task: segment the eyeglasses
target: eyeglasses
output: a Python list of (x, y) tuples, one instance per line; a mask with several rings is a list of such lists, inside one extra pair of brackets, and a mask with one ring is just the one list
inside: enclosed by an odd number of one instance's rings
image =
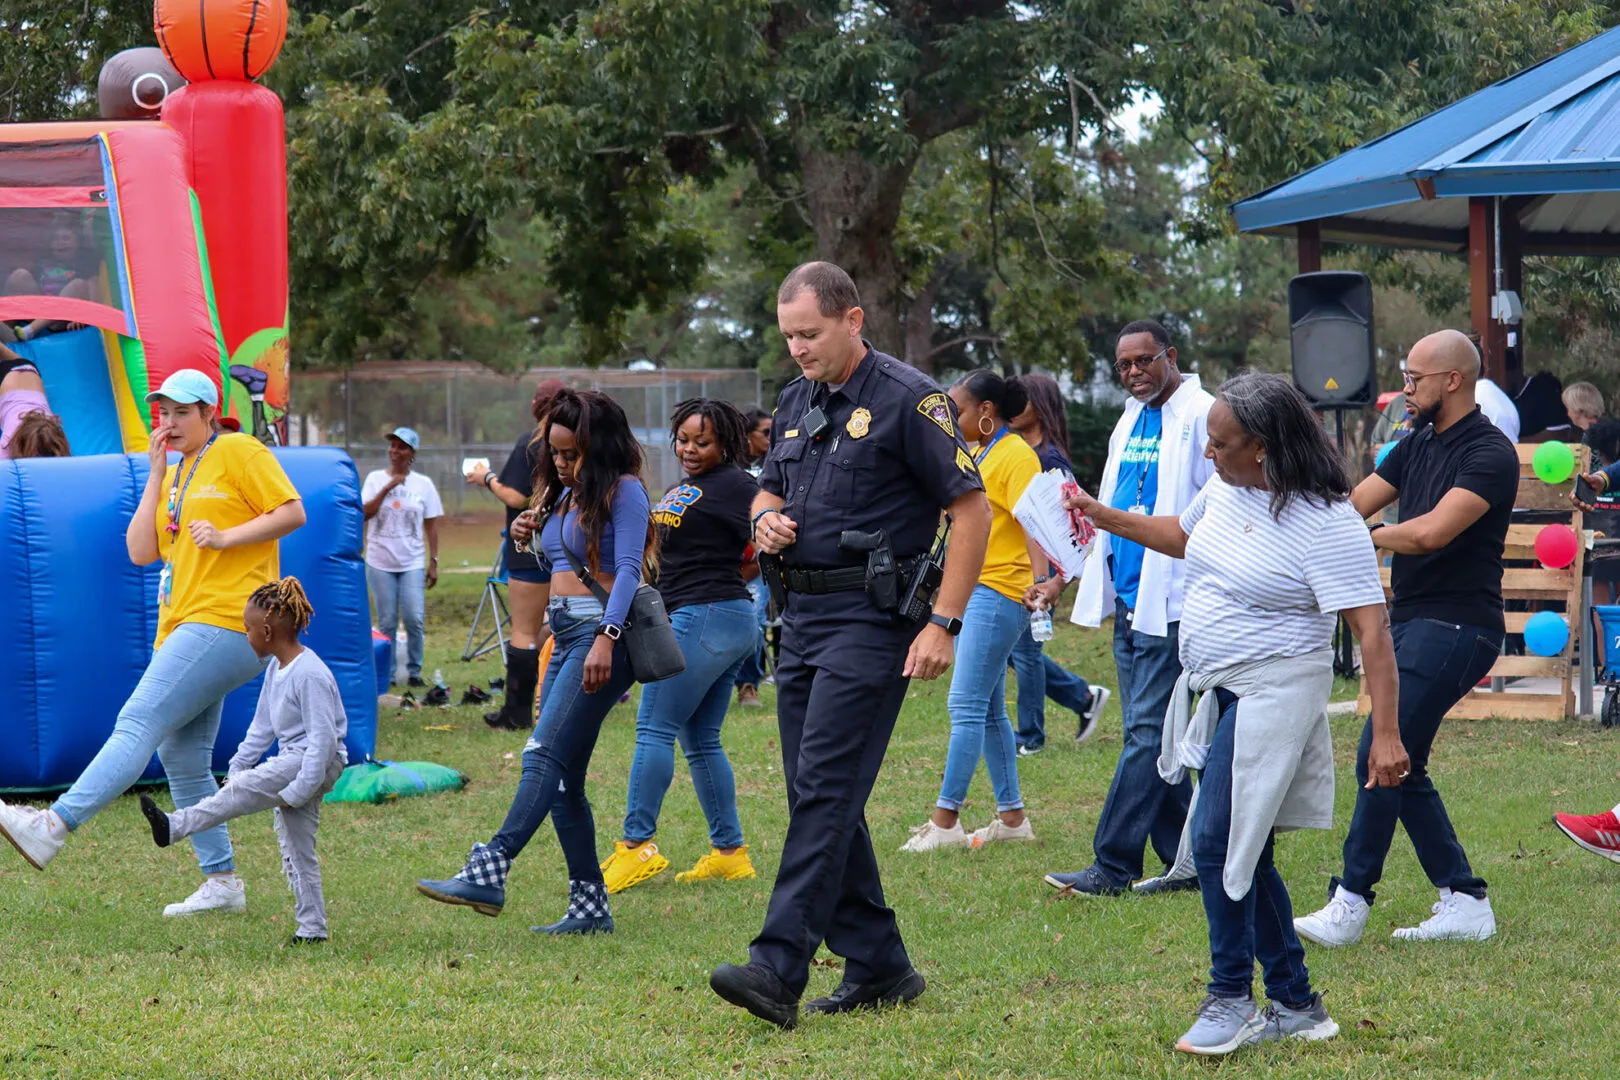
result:
[(1145, 371), (1155, 362), (1166, 355), (1169, 350), (1170, 346), (1166, 346), (1157, 353), (1150, 357), (1123, 358), (1115, 362), (1113, 366), (1117, 374), (1122, 378), (1128, 375), (1133, 368)]
[(1403, 380), (1404, 386), (1411, 389), (1415, 389), (1417, 384), (1421, 379), (1437, 375), (1449, 374), (1449, 371), (1437, 371), (1421, 373), (1415, 375), (1409, 372), (1403, 373)]

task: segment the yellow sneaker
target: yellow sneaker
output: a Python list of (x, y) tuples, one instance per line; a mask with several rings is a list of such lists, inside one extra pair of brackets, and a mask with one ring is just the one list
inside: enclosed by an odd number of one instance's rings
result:
[(751, 879), (757, 875), (748, 855), (748, 848), (746, 844), (730, 855), (723, 854), (717, 849), (713, 849), (699, 860), (691, 870), (678, 873), (675, 878), (678, 883), (686, 883), (710, 879), (719, 879), (729, 881)]
[(622, 841), (616, 841), (614, 853), (601, 865), (608, 894), (615, 894), (648, 880), (667, 869), (670, 861), (660, 853), (656, 844), (650, 842), (632, 850)]

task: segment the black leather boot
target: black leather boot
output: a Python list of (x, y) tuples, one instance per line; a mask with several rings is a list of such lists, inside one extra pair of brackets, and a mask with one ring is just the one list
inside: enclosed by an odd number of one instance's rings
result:
[(506, 649), (507, 663), (503, 704), (500, 710), (484, 714), (485, 722), (494, 728), (506, 730), (526, 730), (533, 725), (534, 701), (539, 677), (538, 664), (540, 650), (536, 648), (520, 649), (508, 645)]

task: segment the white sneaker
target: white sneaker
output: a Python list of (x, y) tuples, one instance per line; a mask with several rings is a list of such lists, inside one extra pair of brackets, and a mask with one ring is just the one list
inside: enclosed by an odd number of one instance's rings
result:
[(948, 829), (940, 827), (931, 820), (912, 829), (910, 839), (898, 849), (902, 852), (926, 852), (951, 847), (970, 847), (969, 837), (958, 822)]
[(1076, 736), (1076, 743), (1082, 743), (1088, 740), (1096, 730), (1097, 724), (1111, 696), (1110, 688), (1094, 685), (1091, 689), (1092, 700), (1088, 708), (1079, 714), (1079, 725)]
[(42, 871), (63, 847), (67, 834), (66, 826), (49, 811), (23, 806), (11, 806), (0, 801), (0, 832), (34, 868)]
[(1344, 888), (1338, 887), (1335, 891), (1328, 905), (1315, 913), (1296, 918), (1294, 922), (1296, 932), (1303, 938), (1323, 947), (1336, 947), (1354, 944), (1360, 941), (1369, 912), (1369, 907), (1364, 900), (1347, 896)]
[(165, 917), (188, 916), (208, 911), (218, 911), (241, 913), (246, 910), (245, 885), (241, 879), (233, 875), (227, 878), (207, 878), (201, 886), (184, 901), (167, 905), (163, 913)]
[(991, 842), (1010, 841), (1031, 841), (1035, 839), (1030, 821), (1027, 817), (1021, 824), (1015, 827), (1006, 825), (999, 817), (992, 820), (988, 825), (969, 834), (969, 847), (976, 850)]
[(1488, 898), (1479, 899), (1442, 888), (1439, 900), (1432, 907), (1432, 916), (1416, 927), (1396, 929), (1391, 936), (1397, 939), (1415, 941), (1456, 940), (1485, 940), (1495, 935), (1496, 929), (1494, 914)]

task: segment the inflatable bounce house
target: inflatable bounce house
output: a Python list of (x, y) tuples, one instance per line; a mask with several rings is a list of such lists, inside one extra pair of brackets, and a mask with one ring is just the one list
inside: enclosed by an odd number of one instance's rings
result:
[[(288, 26), (285, 0), (158, 0), (154, 11), (159, 48), (133, 48), (110, 59), (100, 73), (98, 121), (0, 125), (0, 341), (36, 366), (71, 446), (72, 457), (0, 461), (0, 671), (0, 790), (43, 790), (68, 785), (99, 748), (147, 662), (155, 628), (157, 566), (134, 568), (124, 552), (123, 535), (147, 475), (146, 450), (155, 412), (144, 396), (179, 368), (202, 370), (221, 388), (224, 422), (276, 447), (284, 442), (289, 386), (285, 122), (279, 97), (256, 82), (278, 55)], [(360, 555), (362, 523), (354, 465), (340, 450), (276, 450), (304, 500), (309, 522), (281, 543), (281, 570), (303, 579), (316, 611), (309, 640), (339, 678), (348, 708), (350, 760), (360, 761), (375, 748), (376, 703), (367, 597)], [(258, 681), (228, 698), (215, 764), (222, 769), (251, 719)]]

